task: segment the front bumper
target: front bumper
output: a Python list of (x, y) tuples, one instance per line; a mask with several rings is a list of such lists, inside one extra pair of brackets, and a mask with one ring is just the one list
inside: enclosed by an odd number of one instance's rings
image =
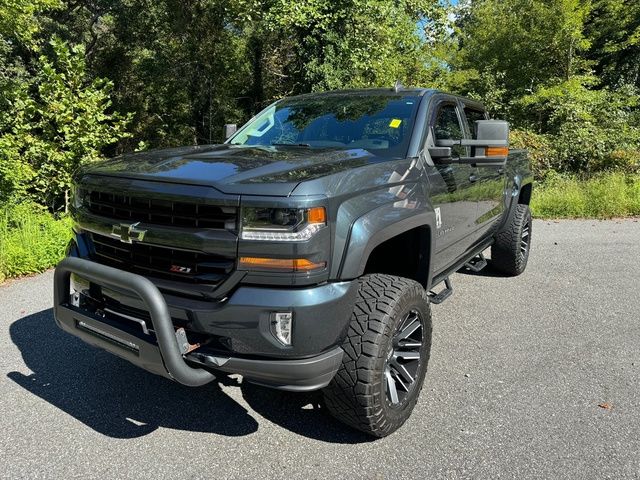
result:
[[(330, 382), (341, 363), (342, 351), (339, 345), (348, 327), (350, 309), (355, 296), (355, 284), (332, 284), (306, 289), (264, 289), (242, 286), (224, 304), (206, 312), (189, 310), (190, 326), (212, 335), (221, 335), (234, 350), (198, 349), (187, 352), (177, 334), (173, 316), (177, 307), (168, 307), (165, 298), (151, 281), (143, 277), (79, 258), (68, 257), (56, 267), (54, 311), (57, 324), (64, 330), (92, 344), (117, 355), (147, 370), (186, 385), (197, 386), (213, 381), (216, 370), (243, 375), (248, 381), (286, 390), (304, 391), (322, 388)], [(95, 285), (128, 304), (132, 303), (148, 312), (152, 329), (151, 334), (135, 322), (114, 321), (109, 316), (84, 309), (71, 300), (71, 274)], [(298, 349), (279, 347), (269, 332), (269, 311), (287, 308), (294, 312), (295, 336), (294, 341), (301, 345)]]

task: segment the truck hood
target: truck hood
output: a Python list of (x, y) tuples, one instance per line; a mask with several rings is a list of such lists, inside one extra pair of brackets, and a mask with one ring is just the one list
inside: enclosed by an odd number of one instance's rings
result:
[(103, 175), (146, 180), (209, 186), (229, 194), (275, 195), (288, 196), (299, 183), (371, 163), (376, 163), (383, 160), (364, 149), (314, 149), (292, 146), (276, 147), (240, 146), (226, 145), (185, 147), (128, 154), (90, 165), (81, 170), (80, 174)]

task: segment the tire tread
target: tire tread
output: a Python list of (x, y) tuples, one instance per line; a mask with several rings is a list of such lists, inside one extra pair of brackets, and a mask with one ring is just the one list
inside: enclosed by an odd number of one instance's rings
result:
[(326, 407), (337, 419), (357, 429), (374, 436), (383, 437), (394, 431), (402, 425), (411, 412), (419, 394), (420, 385), (416, 385), (418, 392), (410, 401), (413, 405), (407, 405), (405, 418), (389, 419), (381, 405), (387, 398), (380, 398), (375, 386), (382, 374), (375, 366), (386, 353), (379, 346), (385, 344), (383, 337), (393, 336), (392, 324), (390, 320), (393, 316), (398, 299), (405, 295), (421, 295), (424, 299), (429, 318), (424, 319), (426, 328), (431, 329), (431, 320), (427, 297), (422, 286), (413, 280), (384, 274), (370, 274), (359, 279), (360, 287), (346, 338), (342, 346), (344, 353), (343, 362), (332, 382), (323, 390)]
[(518, 204), (515, 208), (508, 223), (505, 228), (496, 234), (495, 241), (491, 249), (491, 264), (494, 269), (504, 274), (511, 276), (517, 276), (524, 272), (527, 263), (528, 257), (523, 259), (520, 253), (520, 241), (523, 227), (527, 221), (531, 222), (531, 217), (529, 206), (524, 204)]

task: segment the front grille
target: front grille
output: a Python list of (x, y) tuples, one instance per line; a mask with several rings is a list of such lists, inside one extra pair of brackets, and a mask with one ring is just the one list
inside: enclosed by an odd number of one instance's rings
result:
[(97, 191), (92, 191), (84, 194), (87, 209), (91, 213), (112, 219), (131, 221), (163, 226), (235, 230), (237, 223), (237, 208), (190, 202), (183, 202), (153, 198), (148, 198)]
[(200, 252), (180, 250), (164, 247), (139, 243), (128, 244), (106, 236), (92, 234), (93, 251), (92, 258), (96, 262), (141, 275), (168, 280), (210, 285), (217, 285), (225, 279), (234, 267), (234, 259)]

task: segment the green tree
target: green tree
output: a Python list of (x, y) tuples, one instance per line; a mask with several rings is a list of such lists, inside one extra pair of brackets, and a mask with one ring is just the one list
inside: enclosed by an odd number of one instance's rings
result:
[(42, 54), (37, 61), (39, 70), (28, 86), (24, 86), (14, 97), (9, 114), (12, 120), (0, 137), (0, 170), (3, 174), (1, 198), (5, 199), (29, 193), (39, 201), (55, 210), (66, 206), (65, 198), (69, 189), (72, 175), (81, 163), (103, 158), (102, 149), (126, 136), (126, 126), (129, 119), (116, 113), (109, 113), (111, 102), (109, 97), (112, 85), (109, 81), (99, 79), (87, 80), (83, 46), (71, 46), (55, 38), (50, 44), (55, 54), (52, 60)]
[(48, 10), (62, 7), (61, 0), (3, 0), (0, 4), (0, 36), (6, 38), (13, 38), (27, 45), (32, 47), (36, 45), (34, 38), (41, 28), (41, 16), (42, 12)]
[(344, 3), (319, 0), (296, 2), (281, 0), (195, 0), (187, 2), (176, 0), (97, 0), (90, 2), (81, 2), (56, 14), (53, 31), (70, 41), (87, 44), (88, 65), (95, 76), (112, 78), (114, 85), (114, 108), (135, 113), (131, 138), (119, 144), (119, 150), (131, 150), (142, 141), (151, 148), (188, 143), (209, 143), (221, 140), (221, 127), (226, 122), (242, 122), (272, 101), (285, 95), (335, 88), (392, 85), (397, 78), (408, 84), (423, 84), (430, 57), (427, 45), (433, 36), (443, 31), (446, 8), (437, 0), (420, 0), (393, 2), (378, 0), (357, 0)]
[[(637, 16), (622, 14), (621, 4), (630, 2), (611, 0), (474, 0), (460, 4), (455, 34), (458, 48), (450, 63), (454, 88), (463, 93), (482, 99), (494, 115), (509, 119), (514, 128), (513, 145), (531, 148), (536, 174), (541, 177), (551, 170), (585, 173), (615, 167), (635, 171), (640, 147), (640, 128), (637, 90), (627, 85), (637, 65), (623, 56), (607, 56), (604, 51), (633, 53)], [(622, 21), (623, 29), (613, 35), (614, 24), (607, 23), (617, 15)], [(619, 74), (615, 79), (596, 74), (617, 68)]]
[(393, 2), (378, 0), (354, 0), (347, 2), (335, 2), (328, 0), (306, 0), (299, 2), (280, 0), (273, 3), (267, 11), (264, 21), (267, 30), (273, 33), (271, 40), (276, 42), (275, 50), (291, 57), (291, 62), (281, 62), (286, 68), (278, 74), (287, 79), (288, 92), (297, 93), (319, 90), (391, 85), (398, 79), (408, 84), (419, 84), (429, 59), (424, 45), (428, 38), (419, 30), (419, 25), (426, 26), (435, 32), (446, 17), (446, 9), (440, 2), (427, 0)]
[(633, 0), (594, 0), (593, 7), (585, 25), (585, 33), (592, 43), (588, 55), (595, 67), (595, 72), (604, 83), (613, 87), (617, 87), (627, 84), (640, 88), (640, 2)]
[(242, 30), (241, 22), (246, 22), (253, 5), (229, 0), (196, 0), (185, 2), (181, 0), (98, 0), (94, 2), (81, 2), (77, 7), (60, 13), (54, 30), (67, 40), (85, 44), (90, 74), (113, 80), (114, 109), (134, 114), (131, 130), (132, 136), (119, 144), (117, 151), (130, 151), (141, 143), (150, 147), (174, 146), (178, 144), (209, 143), (221, 140), (221, 128), (225, 121), (239, 121), (243, 118), (250, 78), (249, 63), (245, 55), (246, 36)]
[(589, 172), (616, 167), (633, 171), (637, 169), (638, 156), (637, 151), (640, 144), (640, 128), (634, 116), (640, 100), (631, 87), (612, 91), (608, 88), (594, 88), (598, 82), (597, 78), (590, 76), (576, 77), (548, 87), (541, 86), (532, 94), (523, 96), (516, 105), (529, 115), (528, 128), (546, 138), (546, 168), (558, 171)]
[(461, 47), (454, 69), (466, 72), (465, 83), (459, 88), (473, 95), (486, 100), (490, 108), (501, 115), (508, 114), (511, 102), (523, 95), (531, 93), (539, 86), (570, 79), (574, 75), (587, 73), (589, 64), (581, 54), (589, 47), (589, 42), (583, 33), (584, 21), (590, 10), (590, 2), (581, 0), (475, 0), (460, 5), (457, 33)]

